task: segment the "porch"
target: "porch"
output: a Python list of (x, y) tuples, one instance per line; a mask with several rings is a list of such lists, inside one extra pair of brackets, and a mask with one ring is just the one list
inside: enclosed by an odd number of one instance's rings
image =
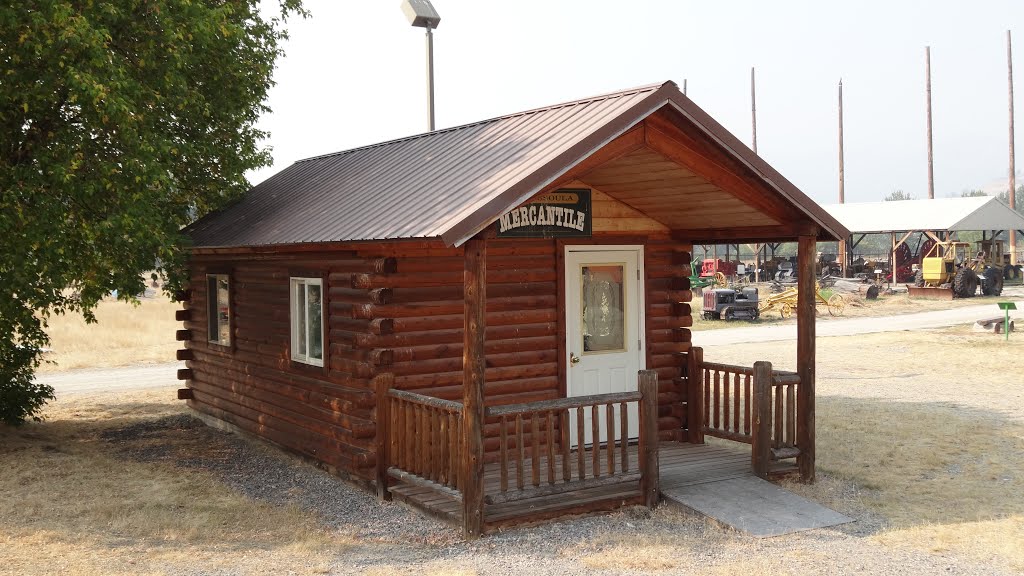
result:
[[(635, 505), (656, 506), (664, 490), (755, 475), (762, 478), (799, 472), (798, 461), (809, 457), (813, 450), (801, 450), (797, 434), (805, 428), (807, 411), (799, 411), (799, 378), (792, 372), (773, 371), (767, 361), (744, 367), (704, 362), (701, 348), (693, 348), (686, 357), (684, 377), (689, 401), (680, 406), (693, 424), (683, 430), (659, 429), (656, 372), (640, 371), (637, 391), (487, 407), (481, 432), (485, 461), (481, 475), (475, 479), (466, 463), (463, 445), (465, 430), (463, 404), (399, 390), (385, 390), (377, 410), (386, 415), (387, 441), (378, 464), (379, 497), (401, 499), (431, 515), (465, 526), (467, 495), (475, 481), (480, 491), (479, 533), (514, 525)], [(629, 435), (631, 414), (639, 414), (639, 437)], [(705, 444), (708, 436), (727, 441)], [(686, 441), (669, 440), (682, 436)]]

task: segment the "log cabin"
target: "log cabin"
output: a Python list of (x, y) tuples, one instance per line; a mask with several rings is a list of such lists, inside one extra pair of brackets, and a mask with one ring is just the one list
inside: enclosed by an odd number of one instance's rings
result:
[[(569, 102), (297, 162), (254, 188), (239, 201), (190, 225), (190, 283), (178, 319), (183, 322), (179, 397), (206, 420), (264, 439), (374, 491), (383, 499), (398, 498), (460, 524), (469, 538), (505, 526), (637, 504), (655, 506), (663, 467), (689, 458), (677, 447), (702, 445), (707, 434), (749, 445), (749, 465), (760, 476), (793, 470), (806, 481), (814, 480), (814, 243), (848, 237), (844, 227), (668, 82)], [(798, 369), (795, 373), (709, 362), (692, 342), (689, 267), (693, 243), (796, 241), (799, 247)]]

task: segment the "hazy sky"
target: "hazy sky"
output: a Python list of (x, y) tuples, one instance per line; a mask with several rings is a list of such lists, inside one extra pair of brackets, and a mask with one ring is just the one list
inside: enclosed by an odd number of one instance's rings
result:
[[(852, 1), (848, 2), (637, 0), (431, 0), (443, 20), (434, 36), (437, 128), (454, 126), (531, 108), (646, 84), (687, 80), (689, 96), (744, 142), (751, 143), (749, 69), (757, 67), (758, 153), (805, 192), (823, 204), (837, 201), (837, 82), (844, 80), (846, 201), (874, 201), (899, 188), (920, 198), (927, 195), (925, 79), (925, 45), (931, 45), (935, 184), (937, 198), (1006, 181), (1008, 166), (1006, 29), (1014, 33), (1018, 119), (1021, 115), (1024, 72), (1019, 46), (1024, 43), (1024, 1)], [(424, 132), (426, 128), (424, 29), (409, 26), (396, 0), (306, 0), (312, 18), (292, 21), (286, 57), (279, 64), (269, 102), (273, 112), (260, 125), (270, 131), (275, 167), (250, 175), (255, 183), (303, 158)], [(1016, 142), (1021, 151), (1024, 122), (1020, 122)]]

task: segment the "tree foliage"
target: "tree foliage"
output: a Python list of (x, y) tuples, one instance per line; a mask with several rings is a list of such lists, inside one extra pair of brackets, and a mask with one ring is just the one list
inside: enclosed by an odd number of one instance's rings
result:
[(918, 198), (900, 189), (892, 192), (884, 198), (884, 201), (895, 201), (914, 200)]
[(259, 145), (265, 134), (256, 128), (285, 35), (284, 22), (291, 15), (306, 15), (299, 0), (279, 0), (279, 10), (269, 17), (260, 13), (258, 0), (25, 0), (0, 6), (0, 333), (0, 422), (19, 423), (35, 416), (53, 391), (32, 381), (40, 360), (39, 349), (47, 344), (46, 327), (50, 315), (79, 312), (92, 322), (95, 305), (113, 289), (128, 301), (144, 288), (144, 271), (173, 272), (182, 268), (185, 240), (180, 231), (187, 222), (240, 196), (248, 188), (244, 172), (270, 163), (269, 153)]

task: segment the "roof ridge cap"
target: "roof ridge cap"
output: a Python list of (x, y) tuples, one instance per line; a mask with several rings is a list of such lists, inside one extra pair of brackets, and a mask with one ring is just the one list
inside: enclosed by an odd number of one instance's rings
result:
[(323, 159), (390, 145), (398, 143), (455, 131), (530, 114), (598, 101), (627, 96), (647, 91), (654, 92), (668, 85), (676, 85), (670, 80), (659, 84), (650, 84), (636, 87), (559, 103), (503, 115), (456, 126), (394, 139), (334, 152), (314, 156), (296, 160), (295, 164)]

